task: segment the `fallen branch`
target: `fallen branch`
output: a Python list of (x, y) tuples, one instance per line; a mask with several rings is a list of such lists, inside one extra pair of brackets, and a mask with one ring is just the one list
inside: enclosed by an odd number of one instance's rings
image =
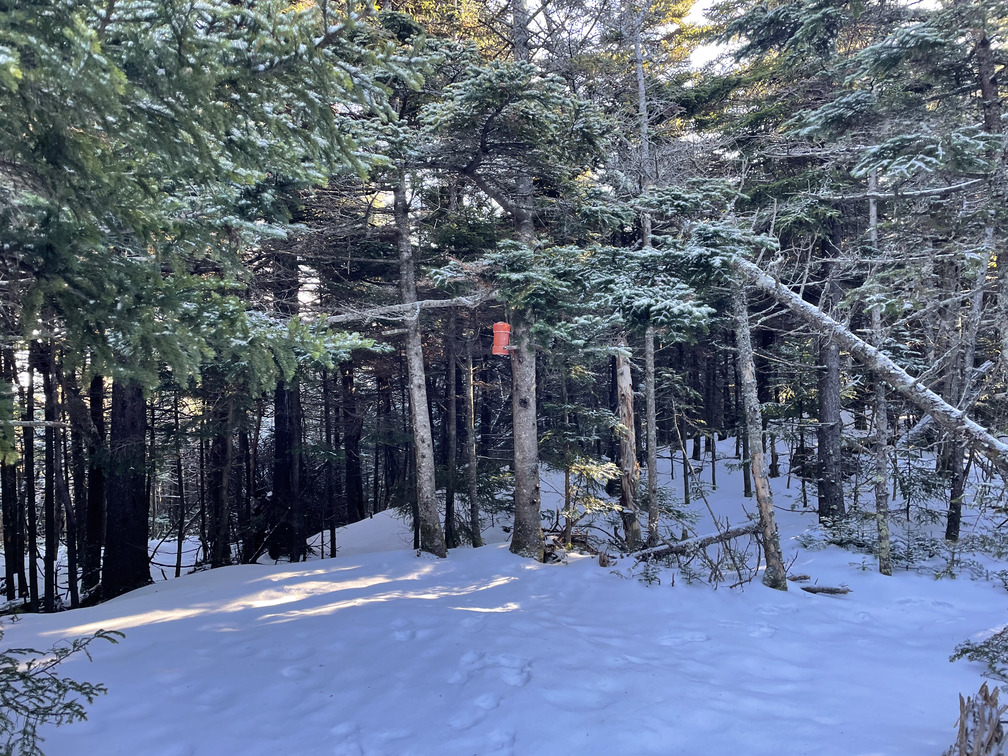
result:
[(742, 526), (729, 529), (723, 532), (676, 542), (667, 542), (663, 545), (650, 548), (638, 552), (634, 555), (637, 561), (648, 561), (672, 555), (688, 555), (716, 543), (722, 543), (735, 538), (747, 535), (755, 535), (759, 533), (760, 527), (759, 522), (752, 522)]
[(811, 586), (801, 586), (801, 590), (813, 594), (836, 595), (843, 595), (851, 592), (850, 588), (845, 586), (841, 587), (819, 586), (813, 585)]

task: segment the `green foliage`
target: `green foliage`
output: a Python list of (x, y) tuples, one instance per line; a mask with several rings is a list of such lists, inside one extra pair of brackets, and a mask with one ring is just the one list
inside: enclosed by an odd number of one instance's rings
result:
[(984, 663), (987, 676), (1001, 681), (1008, 682), (1008, 625), (981, 641), (965, 641), (957, 645), (949, 660), (954, 661), (964, 658), (974, 662)]
[(62, 642), (45, 651), (28, 648), (10, 648), (0, 652), (0, 751), (11, 756), (42, 756), (38, 728), (43, 724), (62, 725), (86, 719), (85, 703), (91, 704), (97, 696), (107, 691), (103, 685), (77, 681), (68, 677), (61, 677), (58, 672), (59, 665), (71, 656), (82, 653), (90, 659), (89, 645), (99, 639), (115, 643), (124, 636), (121, 632), (99, 630), (94, 635)]

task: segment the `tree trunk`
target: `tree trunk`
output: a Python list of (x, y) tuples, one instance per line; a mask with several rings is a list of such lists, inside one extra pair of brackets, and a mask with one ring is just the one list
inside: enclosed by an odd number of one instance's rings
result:
[[(233, 467), (233, 436), (235, 420), (234, 398), (220, 398), (213, 409), (212, 422), (216, 431), (210, 446), (208, 484), (208, 496), (210, 504), (210, 524), (209, 533), (211, 553), (211, 567), (216, 568), (231, 564), (231, 506), (230, 486)], [(281, 462), (281, 469), (287, 465), (288, 455), (279, 455), (275, 458)], [(291, 497), (291, 489), (286, 487), (280, 490), (280, 497)], [(298, 561), (300, 554), (292, 551), (290, 555), (290, 561)], [(281, 479), (288, 487), (290, 481)]]
[[(56, 479), (63, 472), (56, 469), (56, 428), (48, 424), (44, 432), (45, 464), (43, 502), (44, 551), (43, 564), (44, 585), (43, 598), (43, 610), (48, 613), (56, 611), (57, 590), (56, 581), (56, 563), (59, 541), (58, 525), (56, 509)], [(44, 418), (47, 423), (55, 423), (57, 419), (56, 392), (50, 367), (52, 362), (51, 343), (43, 345), (35, 340), (32, 344), (37, 367), (42, 372), (44, 401)]]
[[(7, 457), (0, 461), (0, 506), (2, 506), (2, 518), (4, 561), (4, 570), (7, 602), (17, 599), (17, 590), (16, 581), (19, 575), (23, 576), (24, 548), (19, 538), (18, 527), (20, 516), (17, 486), (17, 466)], [(3, 381), (13, 393), (16, 374), (16, 367), (12, 350), (5, 348), (0, 353)], [(11, 436), (9, 440), (12, 446), (17, 445), (11, 428)]]
[(645, 379), (648, 491), (648, 531), (647, 546), (656, 546), (659, 539), (659, 517), (657, 455), (657, 419), (656, 396), (655, 355), (655, 331), (653, 326), (648, 326), (645, 332)]
[(621, 471), (620, 480), (620, 505), (626, 545), (628, 551), (634, 551), (641, 547), (641, 531), (636, 502), (636, 492), (639, 475), (639, 468), (635, 451), (636, 445), (633, 400), (633, 390), (629, 359), (626, 355), (627, 343), (625, 336), (620, 335), (617, 342), (617, 388), (620, 446), (619, 462)]
[[(27, 516), (27, 555), (30, 611), (38, 613), (40, 605), (37, 566), (38, 547), (37, 542), (37, 508), (35, 478), (36, 478), (35, 460), (35, 435), (33, 426), (27, 425), (24, 429), (23, 439), (24, 475), (24, 506)], [(34, 366), (29, 359), (25, 404), (25, 420), (32, 424), (35, 418), (35, 401)]]
[(445, 476), (445, 520), (444, 533), (447, 548), (457, 548), (461, 543), (455, 523), (455, 504), (456, 472), (458, 435), (457, 430), (456, 361), (456, 342), (457, 320), (456, 310), (452, 307), (449, 317), (446, 340), (445, 409), (445, 425), (447, 436), (447, 442)]
[(786, 570), (784, 566), (774, 514), (772, 492), (767, 474), (767, 467), (761, 441), (761, 420), (752, 347), (749, 330), (748, 308), (745, 293), (741, 286), (733, 285), (733, 304), (738, 352), (739, 371), (742, 384), (742, 395), (746, 417), (746, 424), (752, 461), (751, 466), (755, 491), (760, 517), (760, 523), (766, 566), (763, 577), (763, 584), (778, 590), (787, 590)]
[(478, 498), (478, 470), (477, 443), (475, 427), (475, 396), (473, 376), (474, 366), (473, 354), (476, 338), (467, 341), (465, 370), (464, 375), (464, 393), (467, 461), (467, 485), (469, 509), (469, 522), (473, 546), (478, 547), (483, 545), (481, 533)]
[(354, 361), (352, 359), (340, 364), (341, 382), (342, 387), (341, 404), (345, 465), (345, 478), (346, 520), (348, 524), (357, 522), (365, 518), (363, 495), (363, 487), (361, 466), (360, 443), (363, 421), (358, 406), (354, 376)]
[[(416, 468), (417, 508), (420, 541), (419, 548), (440, 557), (447, 556), (445, 539), (440, 522), (436, 488), (433, 437), (427, 399), (426, 377), (419, 324), (419, 309), (415, 314), (405, 320), (406, 332), (405, 345)], [(404, 176), (400, 176), (394, 188), (394, 210), (400, 269), (400, 292), (404, 305), (416, 302), (416, 282)]]
[[(879, 570), (881, 574), (892, 575), (891, 549), (888, 513), (888, 445), (889, 434), (887, 401), (885, 384), (877, 379), (875, 389), (874, 423), (875, 427), (875, 479), (874, 483), (877, 521)], [(876, 306), (872, 311), (872, 329), (877, 348), (882, 345), (881, 312)]]
[(175, 577), (181, 577), (187, 511), (186, 504), (186, 495), (183, 461), (181, 447), (181, 431), (179, 405), (181, 391), (176, 391), (174, 406), (175, 434), (175, 463), (176, 485), (178, 500), (176, 530), (176, 554)]
[[(846, 515), (843, 491), (842, 456), (842, 423), (840, 393), (840, 346), (836, 340), (824, 334), (821, 338), (819, 357), (820, 365), (818, 379), (818, 401), (819, 415), (817, 429), (817, 441), (819, 469), (817, 479), (818, 501), (818, 513), (820, 521), (837, 521)], [(827, 293), (823, 295), (822, 310), (829, 311), (838, 298), (833, 281), (827, 281)]]
[(113, 382), (111, 416), (110, 461), (106, 485), (107, 501), (106, 535), (101, 585), (104, 599), (108, 599), (150, 583), (148, 547), (148, 501), (146, 497), (145, 441), (146, 415), (142, 388), (138, 382), (118, 380)]
[(514, 447), (514, 527), (510, 549), (513, 553), (542, 561), (544, 554), (544, 542), (541, 525), (536, 395), (536, 354), (529, 335), (530, 324), (515, 318), (512, 333), (513, 348), (511, 353), (512, 373), (512, 412)]

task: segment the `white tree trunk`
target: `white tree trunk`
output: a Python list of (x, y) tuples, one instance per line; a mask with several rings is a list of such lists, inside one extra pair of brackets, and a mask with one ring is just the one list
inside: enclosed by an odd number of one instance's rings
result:
[(733, 287), (733, 305), (739, 366), (742, 386), (742, 396), (749, 442), (754, 489), (760, 517), (760, 526), (766, 562), (762, 583), (770, 588), (787, 591), (786, 569), (783, 562), (778, 532), (775, 522), (772, 494), (762, 442), (762, 426), (749, 325), (748, 309), (745, 290), (736, 283)]
[[(448, 555), (440, 522), (436, 492), (432, 429), (428, 412), (424, 359), (419, 324), (419, 307), (414, 314), (405, 319), (406, 331), (405, 350), (416, 466), (416, 479), (419, 515), (420, 548), (440, 557)], [(408, 210), (404, 177), (400, 177), (394, 188), (394, 210), (400, 268), (400, 289), (403, 302), (406, 306), (417, 301), (415, 272), (409, 228)]]
[(620, 451), (619, 456), (621, 493), (620, 498), (621, 516), (624, 527), (626, 546), (632, 552), (641, 546), (641, 530), (636, 502), (636, 491), (639, 478), (639, 467), (636, 457), (636, 442), (632, 379), (629, 360), (626, 355), (627, 347), (626, 336), (620, 335), (617, 341), (616, 370), (617, 403), (618, 407)]

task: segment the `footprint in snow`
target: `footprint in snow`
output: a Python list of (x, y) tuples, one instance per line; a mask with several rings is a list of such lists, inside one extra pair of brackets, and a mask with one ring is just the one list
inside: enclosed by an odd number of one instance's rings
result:
[(284, 678), (291, 679), (299, 679), (309, 676), (309, 671), (307, 668), (299, 666), (289, 666), (282, 669), (281, 674)]
[(691, 643), (710, 641), (710, 636), (702, 632), (688, 631), (674, 631), (663, 636), (658, 639), (659, 644), (666, 646), (679, 646)]
[(774, 636), (778, 630), (774, 627), (761, 622), (748, 629), (748, 635), (753, 638), (768, 638)]

